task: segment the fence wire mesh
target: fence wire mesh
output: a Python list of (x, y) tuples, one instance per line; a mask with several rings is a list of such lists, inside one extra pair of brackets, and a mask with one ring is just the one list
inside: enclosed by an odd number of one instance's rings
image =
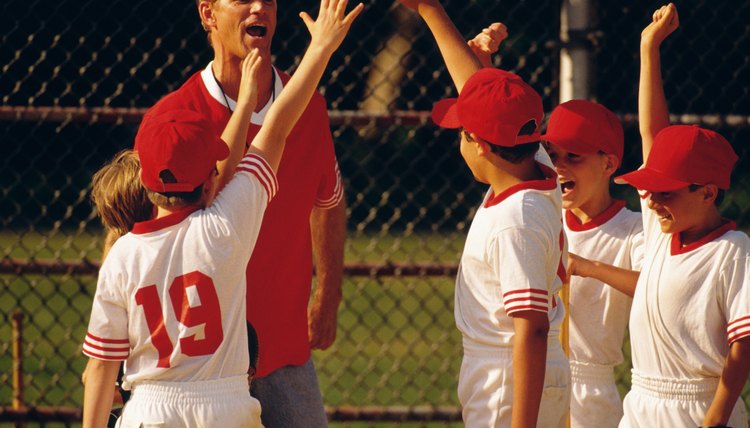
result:
[[(91, 174), (118, 151), (131, 146), (143, 110), (205, 66), (212, 56), (192, 0), (134, 1), (8, 0), (0, 7), (6, 23), (0, 45), (1, 77), (0, 140), (2, 144), (0, 263), (0, 407), (13, 401), (11, 320), (13, 312), (23, 313), (23, 400), (27, 405), (78, 408), (83, 400), (79, 377), (86, 362), (79, 348), (86, 329), (102, 240), (102, 229), (89, 201)], [(331, 62), (320, 86), (329, 104), (336, 148), (346, 188), (349, 215), (344, 292), (337, 342), (330, 350), (314, 354), (324, 398), (334, 418), (370, 420), (378, 416), (359, 412), (363, 407), (378, 407), (392, 419), (444, 420), (440, 424), (454, 424), (458, 402), (455, 391), (461, 356), (461, 339), (453, 324), (453, 277), (466, 231), (485, 188), (475, 182), (459, 157), (456, 133), (440, 131), (426, 119), (434, 101), (455, 93), (432, 37), (416, 16), (386, 0), (372, 0)], [(717, 130), (730, 139), (740, 157), (723, 210), (746, 230), (750, 227), (750, 100), (747, 83), (750, 79), (750, 3), (727, 0), (677, 2), (682, 26), (662, 47), (667, 97), (676, 122), (699, 123)], [(561, 1), (452, 0), (443, 3), (467, 39), (494, 20), (508, 24), (510, 34), (494, 64), (519, 73), (543, 95), (547, 113), (558, 103)], [(622, 169), (637, 167), (639, 154), (636, 122), (639, 33), (659, 3), (642, 0), (593, 2), (594, 15), (586, 38), (594, 66), (591, 94), (623, 118), (629, 150)], [(281, 1), (273, 50), (277, 67), (293, 72), (309, 38), (296, 13), (316, 10), (314, 0)], [(629, 388), (628, 364), (618, 367), (618, 381), (623, 392)]]

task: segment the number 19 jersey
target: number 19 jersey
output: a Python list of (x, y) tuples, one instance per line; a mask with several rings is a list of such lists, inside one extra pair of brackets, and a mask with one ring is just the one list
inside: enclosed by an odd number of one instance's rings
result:
[(241, 161), (233, 178), (207, 208), (188, 207), (165, 217), (136, 224), (131, 232), (120, 238), (113, 247), (101, 268), (87, 334), (83, 346), (83, 353), (92, 358), (117, 361), (125, 360), (123, 383), (126, 388), (142, 380), (180, 382), (219, 379), (246, 374), (249, 364), (246, 321), (246, 286), (245, 269), (255, 244), (265, 209), (278, 187), (275, 175), (266, 161), (257, 155), (248, 154)]

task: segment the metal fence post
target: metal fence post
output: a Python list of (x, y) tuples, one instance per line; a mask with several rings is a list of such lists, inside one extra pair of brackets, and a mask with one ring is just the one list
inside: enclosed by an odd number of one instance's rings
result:
[(593, 16), (592, 0), (563, 0), (560, 17), (560, 37), (562, 44), (562, 48), (560, 52), (560, 103), (573, 99), (589, 99), (593, 85), (591, 80), (593, 77), (588, 37), (590, 33), (590, 26)]

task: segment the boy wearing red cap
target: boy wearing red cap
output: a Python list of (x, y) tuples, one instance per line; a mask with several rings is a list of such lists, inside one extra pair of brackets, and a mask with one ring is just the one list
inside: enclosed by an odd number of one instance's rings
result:
[[(288, 134), (306, 107), (329, 60), (362, 8), (361, 4), (345, 16), (346, 0), (322, 1), (318, 18), (315, 22), (305, 12), (301, 15), (313, 38), (295, 74), (268, 113), (267, 124), (261, 129), (225, 187), (217, 196), (217, 163), (230, 157), (230, 150), (204, 116), (188, 110), (174, 110), (145, 117), (136, 137), (141, 167), (141, 180), (157, 210), (154, 220), (136, 223), (131, 232), (117, 240), (101, 269), (83, 352), (89, 357), (84, 397), (83, 427), (104, 427), (111, 404), (114, 383), (121, 360), (125, 362), (124, 384), (134, 391), (119, 420), (122, 426), (208, 427), (219, 426), (261, 427), (259, 403), (249, 395), (247, 370), (249, 363), (245, 317), (245, 268), (257, 236), (265, 208), (277, 189), (276, 172)], [(245, 60), (238, 106), (228, 125), (232, 149), (243, 148), (246, 129), (257, 95), (256, 80), (260, 57), (254, 52)]]
[[(694, 126), (668, 126), (668, 111), (661, 80), (659, 44), (679, 26), (676, 8), (671, 4), (655, 11), (653, 20), (641, 34), (641, 69), (639, 93), (639, 120), (645, 163), (641, 169), (619, 177), (614, 181), (628, 183), (640, 190), (644, 231), (644, 258), (634, 297), (630, 319), (630, 329), (633, 367), (632, 388), (624, 400), (624, 415), (620, 427), (685, 426), (718, 426), (748, 427), (748, 417), (740, 395), (750, 370), (750, 240), (746, 234), (735, 230), (735, 223), (721, 216), (718, 209), (724, 190), (729, 189), (731, 169), (738, 158), (727, 140), (715, 132)], [(593, 274), (602, 277), (611, 273), (612, 268), (594, 264)]]
[[(617, 116), (601, 104), (583, 100), (571, 100), (556, 107), (551, 114), (543, 140), (558, 174), (561, 185), (564, 227), (569, 251), (585, 258), (591, 258), (629, 270), (640, 270), (643, 238), (641, 215), (626, 208), (624, 201), (613, 199), (609, 189), (611, 178), (620, 164), (623, 155), (624, 143), (623, 129)], [(614, 367), (624, 361), (622, 347), (634, 289), (618, 291), (596, 279), (576, 276), (570, 279), (569, 323), (569, 351), (572, 387), (571, 410), (571, 427), (617, 427), (623, 413), (622, 402), (614, 378)]]
[(565, 312), (557, 295), (565, 274), (562, 258), (565, 251), (561, 220), (561, 196), (556, 176), (551, 166), (537, 160), (543, 111), (541, 97), (517, 75), (497, 69), (483, 69), (437, 0), (401, 0), (403, 4), (417, 11), (423, 18), (435, 37), (460, 96), (440, 101), (433, 109), (433, 119), (439, 126), (461, 130), (460, 152), (475, 178), (490, 187), (471, 224), (457, 276), (455, 294), (455, 320), (463, 338), (463, 354), (458, 390), (465, 425), (469, 427), (564, 427), (569, 399), (569, 367), (558, 340), (559, 329)]

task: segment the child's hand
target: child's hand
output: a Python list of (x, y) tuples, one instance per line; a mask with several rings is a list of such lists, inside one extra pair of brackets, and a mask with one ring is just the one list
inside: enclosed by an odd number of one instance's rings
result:
[(567, 277), (576, 276), (580, 276), (584, 277), (588, 276), (586, 273), (586, 267), (592, 262), (575, 254), (568, 252)]
[(311, 45), (322, 49), (326, 54), (332, 54), (339, 46), (346, 35), (352, 23), (365, 7), (361, 2), (345, 16), (344, 14), (349, 0), (321, 0), (320, 8), (318, 17), (315, 21), (305, 12), (301, 12), (300, 16), (307, 27), (312, 37)]
[(672, 2), (667, 5), (663, 6), (654, 12), (652, 18), (652, 22), (642, 31), (641, 38), (641, 46), (658, 47), (666, 37), (679, 27), (679, 19), (676, 7)]
[(258, 95), (258, 87), (257, 83), (258, 73), (261, 67), (262, 62), (262, 58), (258, 49), (256, 48), (247, 55), (243, 61), (241, 69), (242, 72), (237, 103), (238, 107), (246, 107), (252, 112), (256, 107)]
[(474, 38), (468, 42), (469, 47), (472, 49), (473, 53), (477, 56), (484, 67), (492, 67), (491, 55), (497, 52), (501, 43), (508, 37), (507, 27), (501, 23), (493, 23)]

